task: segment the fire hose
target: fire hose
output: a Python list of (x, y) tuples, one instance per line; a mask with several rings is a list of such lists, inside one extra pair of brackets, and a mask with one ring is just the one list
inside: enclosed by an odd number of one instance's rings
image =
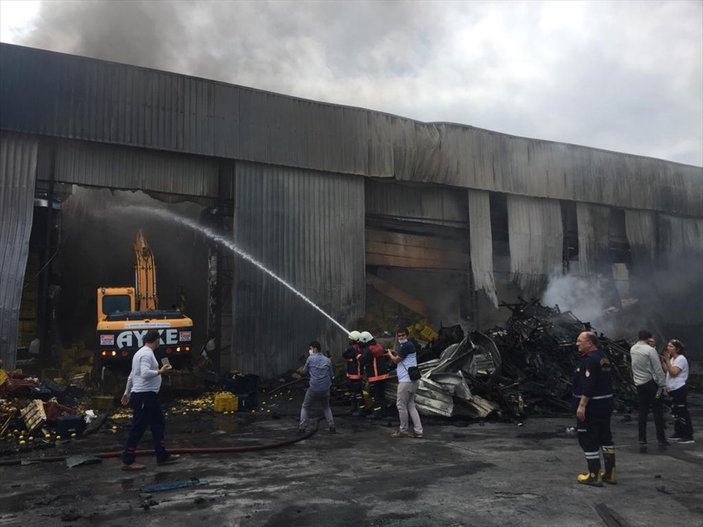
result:
[[(182, 455), (197, 454), (232, 454), (250, 452), (279, 448), (291, 445), (311, 437), (318, 431), (319, 423), (323, 418), (318, 418), (315, 422), (315, 427), (311, 431), (297, 437), (276, 443), (255, 445), (235, 447), (236, 446), (222, 447), (202, 447), (180, 448), (169, 449), (169, 453)], [(20, 466), (38, 463), (44, 463), (65, 461), (69, 456), (64, 455), (62, 456), (54, 456), (26, 459), (0, 460), (0, 466)], [(120, 451), (102, 452), (89, 454), (101, 459), (120, 458), (123, 453), (121, 449)], [(154, 450), (137, 450), (135, 455), (154, 455)]]

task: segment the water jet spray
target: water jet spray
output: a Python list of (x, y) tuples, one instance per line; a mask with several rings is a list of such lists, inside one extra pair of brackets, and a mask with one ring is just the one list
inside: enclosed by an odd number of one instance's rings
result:
[(137, 205), (128, 205), (115, 209), (121, 213), (125, 213), (136, 212), (159, 217), (163, 219), (174, 221), (204, 235), (211, 240), (223, 246), (233, 253), (256, 266), (256, 267), (276, 280), (312, 307), (323, 315), (348, 336), (349, 331), (336, 320), (306, 296), (282, 278), (259, 262), (253, 257), (238, 247), (230, 240), (191, 219), (166, 210)]

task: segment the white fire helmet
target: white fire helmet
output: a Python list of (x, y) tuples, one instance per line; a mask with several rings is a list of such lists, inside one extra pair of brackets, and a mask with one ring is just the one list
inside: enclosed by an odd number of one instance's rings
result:
[(349, 341), (356, 342), (360, 340), (361, 334), (358, 330), (352, 330), (348, 335), (348, 336)]
[(375, 338), (368, 331), (364, 331), (360, 333), (359, 341), (364, 344), (368, 343)]

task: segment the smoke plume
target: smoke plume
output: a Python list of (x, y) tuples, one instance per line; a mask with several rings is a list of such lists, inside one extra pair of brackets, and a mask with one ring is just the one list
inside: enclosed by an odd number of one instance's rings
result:
[(612, 323), (612, 312), (616, 306), (606, 300), (613, 297), (609, 282), (597, 277), (584, 277), (571, 274), (555, 275), (550, 276), (548, 285), (542, 297), (542, 303), (548, 306), (558, 305), (561, 311), (571, 311), (576, 317), (585, 322), (590, 322), (595, 329), (610, 336), (618, 330)]

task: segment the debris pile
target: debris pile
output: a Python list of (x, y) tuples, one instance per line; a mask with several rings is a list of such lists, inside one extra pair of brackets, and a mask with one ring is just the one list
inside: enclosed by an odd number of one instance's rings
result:
[(87, 425), (95, 415), (86, 417), (79, 401), (85, 394), (85, 388), (72, 384), (63, 384), (54, 380), (46, 380), (40, 383), (37, 378), (24, 375), (18, 371), (8, 371), (0, 369), (0, 438), (4, 442), (0, 453), (21, 451), (54, 446), (55, 442), (79, 436), (83, 433)]
[[(579, 332), (592, 330), (589, 323), (581, 321), (570, 312), (561, 312), (558, 307), (547, 307), (535, 300), (530, 302), (521, 300), (518, 304), (502, 304), (511, 310), (511, 316), (504, 326), (465, 335), (460, 343), (449, 344), (437, 357), (437, 349), (443, 343), (431, 342), (417, 354), (422, 375), (416, 398), (419, 411), (425, 415), (484, 417), (494, 413), (520, 419), (527, 415), (551, 415), (571, 412), (571, 386), (573, 374), (579, 360), (575, 345)], [(616, 410), (630, 409), (634, 403), (636, 393), (632, 382), (629, 364), (629, 344), (625, 341), (614, 341), (601, 334), (599, 340), (613, 367)], [(387, 389), (387, 399), (395, 399), (395, 384), (390, 383)], [(451, 328), (453, 339), (459, 335), (455, 328)]]

